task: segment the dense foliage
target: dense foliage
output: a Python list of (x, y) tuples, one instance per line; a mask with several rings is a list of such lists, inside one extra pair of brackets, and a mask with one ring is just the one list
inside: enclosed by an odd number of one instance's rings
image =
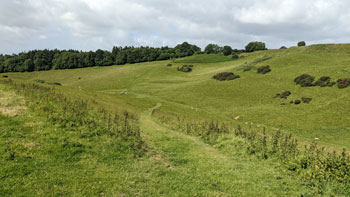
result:
[(261, 42), (249, 42), (251, 43), (247, 43), (249, 44), (245, 46), (246, 52), (252, 52), (262, 50), (267, 50), (265, 46), (265, 43)]
[(231, 55), (233, 51), (233, 49), (229, 46), (224, 46), (223, 49), (223, 54), (226, 56)]
[(282, 93), (277, 93), (275, 96), (275, 98), (280, 98), (287, 99), (289, 95), (290, 97), (291, 93), (290, 91), (285, 91)]
[(285, 46), (281, 46), (280, 49), (287, 49), (287, 47)]
[(184, 65), (180, 67), (177, 67), (177, 71), (186, 72), (191, 72), (193, 68), (193, 65)]
[(345, 88), (349, 86), (350, 86), (350, 78), (346, 78), (342, 79), (339, 79), (337, 80), (338, 84), (338, 88), (341, 89)]
[(111, 52), (99, 49), (96, 51), (85, 52), (73, 50), (36, 50), (20, 53), (16, 55), (0, 55), (0, 73), (5, 72), (21, 72), (28, 71), (26, 72), (56, 69), (68, 69), (99, 66), (122, 65), (128, 63), (135, 63), (162, 60), (166, 60), (172, 58), (190, 56), (201, 51), (201, 49), (194, 45), (185, 42), (178, 45), (174, 48), (164, 47), (159, 48), (145, 47), (123, 47), (114, 46)]
[(300, 43), (299, 41), (297, 45), (300, 47), (301, 46), (306, 46), (306, 45), (305, 41), (300, 41)]
[(314, 81), (315, 77), (312, 76), (307, 74), (303, 74), (295, 78), (294, 81), (296, 84), (301, 86), (302, 87), (310, 87), (314, 86), (327, 87), (331, 87), (335, 85), (336, 83), (337, 82), (332, 82), (330, 77), (328, 76), (323, 76), (319, 78), (315, 83)]
[(209, 44), (205, 47), (204, 52), (204, 53), (209, 54), (217, 54), (222, 52), (223, 50), (223, 48), (216, 44)]
[(257, 73), (261, 74), (265, 74), (271, 72), (271, 70), (269, 66), (270, 65), (265, 65), (267, 66), (262, 66), (257, 69)]
[(229, 80), (233, 80), (241, 77), (238, 75), (233, 74), (235, 73), (229, 72), (221, 72), (223, 73), (219, 73), (213, 76), (213, 79), (221, 81)]

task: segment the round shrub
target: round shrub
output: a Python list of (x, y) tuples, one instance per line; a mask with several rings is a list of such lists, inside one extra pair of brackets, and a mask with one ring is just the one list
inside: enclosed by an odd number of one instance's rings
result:
[(238, 59), (239, 58), (239, 54), (235, 52), (233, 52), (232, 55), (232, 59)]
[(291, 93), (290, 91), (285, 91), (281, 94), (280, 93), (276, 94), (275, 98), (279, 98), (277, 97), (287, 99), (289, 95), (290, 97)]
[(307, 87), (316, 86), (313, 83), (313, 82), (315, 78), (315, 77), (312, 76), (307, 74), (302, 74), (304, 75), (301, 75), (295, 78), (294, 81), (297, 85), (301, 85), (301, 87)]
[(262, 66), (257, 69), (257, 73), (261, 74), (265, 74), (269, 72), (271, 72), (271, 70), (269, 66), (267, 64), (266, 66)]
[(173, 65), (171, 64), (167, 64), (168, 67), (171, 67)]
[(297, 45), (300, 47), (302, 46), (306, 46), (306, 45), (305, 41), (300, 41), (300, 43), (299, 41)]
[(339, 79), (337, 80), (338, 86), (339, 89), (348, 88), (346, 87), (350, 86), (350, 78), (345, 78), (343, 79)]
[(328, 76), (324, 76), (320, 78), (315, 82), (316, 87), (317, 86), (324, 87), (331, 87), (336, 84), (335, 82), (331, 82), (331, 78)]
[(280, 98), (288, 99), (286, 98), (291, 95), (291, 92), (290, 91), (287, 91), (283, 92), (280, 96)]
[(295, 104), (297, 105), (301, 103), (301, 101), (299, 100), (295, 100), (294, 103)]
[(191, 72), (193, 67), (193, 65), (184, 65), (180, 67), (177, 67), (177, 70), (183, 72)]
[(219, 73), (213, 76), (213, 79), (221, 81), (229, 80), (233, 80), (241, 77), (238, 75), (233, 74), (235, 73), (229, 72), (221, 72), (223, 73)]
[(287, 49), (287, 47), (285, 46), (281, 46), (280, 49)]
[(312, 98), (301, 97), (303, 98), (301, 99), (303, 103), (307, 103), (307, 104), (311, 102)]

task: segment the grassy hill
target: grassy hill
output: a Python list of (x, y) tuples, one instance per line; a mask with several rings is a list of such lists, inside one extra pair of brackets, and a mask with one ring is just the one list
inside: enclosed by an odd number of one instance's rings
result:
[[(60, 70), (26, 73), (7, 73), (9, 78), (33, 82), (40, 80), (47, 82), (60, 82), (62, 86), (55, 86), (57, 90), (82, 98), (94, 100), (111, 112), (122, 113), (126, 110), (138, 117), (143, 137), (149, 149), (149, 154), (138, 161), (129, 168), (123, 169), (115, 169), (115, 173), (127, 170), (123, 181), (128, 180), (120, 188), (108, 187), (105, 192), (113, 194), (114, 189), (128, 195), (141, 194), (169, 195), (173, 191), (178, 191), (177, 195), (229, 195), (235, 192), (244, 195), (299, 195), (304, 192), (311, 195), (313, 191), (298, 182), (298, 178), (283, 171), (274, 160), (261, 161), (243, 154), (240, 144), (240, 140), (230, 135), (219, 139), (213, 147), (195, 138), (175, 131), (172, 127), (177, 125), (179, 120), (190, 122), (199, 121), (218, 121), (250, 128), (266, 128), (266, 132), (271, 135), (278, 129), (285, 133), (291, 133), (304, 144), (312, 142), (315, 138), (319, 138), (319, 143), (331, 150), (340, 151), (342, 147), (350, 148), (350, 119), (348, 110), (350, 106), (350, 88), (340, 89), (336, 87), (299, 87), (292, 81), (301, 74), (309, 74), (316, 77), (330, 76), (334, 82), (339, 78), (350, 78), (350, 45), (314, 45), (307, 47), (295, 47), (284, 50), (270, 50), (244, 54), (237, 60), (218, 55), (199, 55), (173, 60), (128, 65), (67, 70)], [(233, 72), (241, 77), (232, 81), (217, 81), (211, 78), (219, 72)], [(186, 73), (177, 71), (177, 67), (185, 64), (194, 64), (192, 72)], [(288, 104), (292, 100), (300, 99), (308, 96), (313, 100), (308, 104)], [(264, 75), (256, 73), (256, 67), (269, 65), (272, 71)], [(291, 94), (287, 99), (274, 98), (275, 94), (290, 90)], [(286, 181), (276, 182), (278, 176), (288, 177)], [(233, 118), (237, 116), (241, 116), (237, 121)], [(139, 188), (135, 190), (130, 187)]]
[[(316, 45), (307, 47), (292, 48), (285, 50), (272, 50), (247, 54), (247, 57), (235, 60), (221, 62), (221, 59), (227, 59), (216, 55), (200, 55), (176, 60), (175, 63), (168, 61), (121, 66), (101, 67), (82, 69), (10, 74), (10, 78), (23, 79), (33, 81), (38, 79), (42, 80), (59, 82), (63, 84), (60, 88), (87, 96), (93, 97), (111, 107), (117, 105), (133, 111), (139, 113), (153, 106), (158, 102), (162, 103), (161, 112), (176, 114), (193, 119), (208, 119), (232, 121), (236, 115), (242, 118), (234, 123), (259, 125), (269, 128), (280, 128), (286, 132), (290, 132), (305, 140), (312, 140), (319, 137), (321, 143), (342, 147), (350, 147), (348, 140), (350, 136), (350, 123), (348, 114), (349, 100), (349, 89), (339, 89), (335, 87), (300, 87), (293, 82), (294, 78), (305, 73), (318, 77), (329, 76), (334, 80), (350, 77), (350, 45)], [(224, 71), (237, 73), (242, 77), (238, 80), (221, 82), (213, 80), (211, 76)], [(256, 67), (263, 65), (270, 65), (272, 72), (265, 75), (256, 74), (256, 69), (244, 73), (243, 69), (252, 65)], [(310, 104), (280, 106), (283, 102), (288, 103), (291, 99), (299, 99), (303, 97), (309, 97), (314, 98)], [(193, 72), (189, 73), (176, 72), (176, 67), (181, 66), (184, 62), (194, 64)], [(287, 90), (293, 93), (287, 100), (273, 98), (276, 94)], [(172, 63), (173, 67), (167, 67), (167, 63)], [(214, 63), (217, 59), (220, 62)]]

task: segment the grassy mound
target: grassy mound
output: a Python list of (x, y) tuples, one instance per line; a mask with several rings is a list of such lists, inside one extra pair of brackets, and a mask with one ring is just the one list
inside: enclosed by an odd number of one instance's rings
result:
[(221, 72), (223, 73), (219, 73), (213, 76), (213, 79), (220, 81), (231, 80), (233, 80), (239, 78), (241, 77), (238, 75), (233, 74), (235, 73), (229, 72)]

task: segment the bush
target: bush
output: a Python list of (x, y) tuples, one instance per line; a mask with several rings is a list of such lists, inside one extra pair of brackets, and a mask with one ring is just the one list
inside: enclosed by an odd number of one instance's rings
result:
[(239, 54), (235, 52), (233, 52), (232, 55), (232, 59), (239, 59)]
[(238, 75), (233, 74), (235, 73), (229, 72), (221, 72), (223, 73), (219, 73), (213, 76), (213, 79), (221, 81), (229, 80), (233, 80), (241, 77)]
[(301, 99), (303, 103), (307, 103), (307, 104), (311, 102), (312, 98), (301, 97), (303, 98)]
[(331, 87), (337, 83), (329, 81), (332, 79), (328, 76), (324, 76), (322, 77), (315, 82), (316, 87), (317, 86), (324, 87)]
[(304, 75), (299, 76), (294, 79), (294, 81), (296, 84), (300, 84), (302, 88), (303, 87), (319, 86), (322, 87), (331, 87), (335, 85), (337, 83), (335, 82), (331, 82), (331, 78), (329, 76), (325, 76), (321, 77), (314, 83), (313, 82), (315, 78), (315, 77), (312, 76), (307, 74), (302, 74)]
[(171, 64), (167, 64), (168, 67), (171, 67), (173, 65)]
[(209, 44), (205, 47), (204, 52), (204, 53), (209, 54), (216, 54), (220, 53), (223, 49), (219, 46), (216, 44)]
[(280, 49), (287, 49), (287, 47), (285, 46), (281, 46)]
[(295, 78), (294, 81), (297, 85), (301, 85), (301, 87), (307, 87), (316, 86), (313, 83), (313, 82), (315, 78), (315, 77), (312, 76), (307, 74), (302, 74), (304, 75), (301, 75)]
[(343, 79), (338, 79), (337, 81), (339, 90), (340, 89), (342, 89), (347, 87), (350, 86), (350, 78), (345, 78)]
[(270, 67), (267, 65), (266, 66), (262, 66), (257, 69), (257, 73), (261, 74), (265, 74), (271, 71)]
[(301, 46), (306, 46), (306, 45), (305, 41), (300, 41), (300, 43), (299, 41), (297, 45), (300, 47)]
[(247, 43), (249, 44), (245, 46), (246, 53), (247, 52), (252, 52), (262, 50), (266, 50), (265, 43), (261, 42), (249, 42), (251, 43)]
[(224, 46), (223, 48), (223, 52), (224, 56), (226, 56), (231, 55), (233, 50), (232, 49), (230, 46)]
[(289, 91), (284, 91), (281, 95), (280, 93), (276, 94), (275, 98), (276, 97), (278, 97), (282, 98), (287, 99), (287, 97), (291, 95), (291, 92)]
[(183, 72), (191, 72), (193, 67), (193, 65), (184, 65), (180, 67), (177, 67), (177, 70)]
[(5, 78), (8, 78), (8, 75), (4, 75), (1, 77)]
[(301, 103), (301, 101), (299, 100), (295, 100), (294, 103), (295, 104), (297, 105)]

